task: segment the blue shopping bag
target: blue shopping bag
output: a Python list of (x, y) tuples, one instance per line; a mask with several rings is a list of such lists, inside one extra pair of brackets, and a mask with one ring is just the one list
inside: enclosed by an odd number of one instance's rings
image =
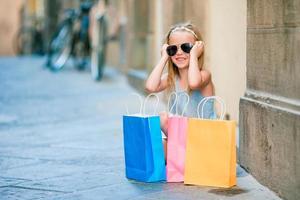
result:
[(145, 105), (149, 97), (154, 95), (158, 99), (157, 95), (151, 94), (145, 98), (144, 105), (141, 101), (141, 108), (144, 107), (143, 112), (140, 108), (140, 113), (131, 115), (129, 114), (123, 116), (123, 124), (124, 146), (125, 160), (126, 176), (128, 179), (132, 179), (145, 182), (153, 182), (162, 181), (166, 180), (165, 158), (164, 154), (161, 131), (160, 126), (160, 119), (158, 115), (145, 115)]

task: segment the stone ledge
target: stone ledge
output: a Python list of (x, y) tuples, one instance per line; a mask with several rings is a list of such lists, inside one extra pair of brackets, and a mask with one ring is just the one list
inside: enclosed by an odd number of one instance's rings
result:
[(267, 96), (259, 92), (250, 94), (248, 93), (240, 99), (240, 111), (239, 128), (240, 132), (239, 143), (239, 164), (256, 178), (259, 182), (268, 187), (284, 198), (294, 200), (300, 199), (298, 191), (300, 177), (299, 175), (300, 163), (297, 161), (300, 154), (298, 147), (300, 143), (299, 137), (300, 129), (299, 123), (300, 117), (299, 107), (293, 101), (284, 101), (280, 98), (271, 98), (271, 95)]
[(259, 103), (259, 104), (268, 106), (275, 109), (291, 113), (298, 115), (300, 115), (300, 101), (298, 100), (288, 98), (271, 94), (264, 92), (248, 89), (247, 90), (244, 97), (242, 97), (242, 99), (253, 102)]

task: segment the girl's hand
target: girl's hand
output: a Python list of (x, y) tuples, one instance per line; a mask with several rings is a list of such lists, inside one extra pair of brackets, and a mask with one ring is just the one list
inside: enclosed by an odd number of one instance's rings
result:
[(168, 55), (166, 50), (169, 45), (165, 43), (165, 45), (164, 43), (161, 49), (161, 56), (165, 58), (168, 58), (170, 56)]
[(199, 58), (203, 52), (204, 50), (204, 42), (202, 41), (196, 41), (191, 50), (190, 55), (192, 56), (196, 56), (194, 57)]

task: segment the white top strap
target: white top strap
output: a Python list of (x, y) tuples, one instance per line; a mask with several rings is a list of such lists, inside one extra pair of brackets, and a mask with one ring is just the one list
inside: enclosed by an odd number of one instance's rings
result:
[[(182, 117), (185, 112), (189, 103), (190, 97), (189, 99), (189, 95), (185, 92), (181, 93), (178, 97), (178, 98), (183, 95), (186, 96), (186, 103), (183, 108), (182, 111), (181, 115)], [(176, 114), (178, 114), (178, 102), (177, 100), (176, 110)]]
[[(167, 107), (168, 105), (168, 113), (172, 113), (171, 112), (175, 106), (177, 102), (177, 99), (178, 97), (176, 92), (172, 92), (169, 97)], [(170, 104), (171, 98), (174, 94), (175, 95), (175, 99), (171, 107), (170, 109)], [(175, 111), (176, 113), (174, 114), (177, 114), (177, 110)]]
[[(133, 95), (138, 97), (140, 102), (140, 105), (139, 114), (142, 114), (142, 109), (143, 101), (141, 95), (140, 95), (137, 93), (132, 93), (129, 95)], [(129, 112), (127, 103), (125, 104), (127, 113), (129, 116)]]
[(157, 100), (153, 114), (153, 116), (156, 112), (156, 110), (158, 106), (159, 102), (159, 97), (154, 93), (149, 94), (147, 97), (146, 97), (144, 101), (143, 110), (142, 114), (145, 115), (145, 110), (146, 104), (151, 96), (155, 96)]

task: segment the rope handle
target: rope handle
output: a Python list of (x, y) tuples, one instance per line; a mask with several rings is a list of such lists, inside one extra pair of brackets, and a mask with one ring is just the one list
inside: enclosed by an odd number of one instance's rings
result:
[[(214, 99), (218, 101), (218, 102), (221, 106), (221, 112), (220, 119), (218, 120), (223, 120), (225, 115), (226, 109), (226, 105), (224, 101), (221, 97), (217, 96), (212, 96), (208, 97), (204, 97), (199, 103), (197, 107), (197, 111), (198, 117), (199, 118), (203, 118), (204, 109), (204, 105), (206, 104), (208, 100)], [(201, 104), (202, 104), (201, 111), (201, 117), (200, 116), (199, 109)]]
[[(172, 92), (169, 97), (167, 107), (168, 105), (168, 113), (171, 113), (172, 110), (175, 106), (177, 102), (177, 99), (178, 97), (176, 92)], [(170, 109), (170, 103), (172, 95), (175, 95), (175, 99)], [(175, 111), (177, 115), (177, 110), (175, 110)]]
[[(188, 98), (185, 99), (187, 99), (186, 103), (183, 108), (181, 115), (182, 117), (183, 115), (184, 114), (186, 110), (190, 100), (189, 95), (185, 92), (181, 93), (178, 97), (178, 98), (183, 95), (184, 95)], [(176, 114), (178, 114), (178, 102), (177, 100), (176, 110)]]
[[(141, 95), (140, 95), (137, 93), (132, 93), (129, 95), (133, 95), (138, 97), (140, 102), (140, 107), (139, 114), (142, 114), (142, 110), (143, 102)], [(129, 112), (127, 103), (125, 104), (127, 113), (129, 116)]]
[(146, 104), (148, 100), (151, 96), (155, 96), (157, 100), (153, 114), (153, 116), (156, 112), (157, 107), (158, 107), (159, 102), (159, 98), (157, 94), (153, 93), (150, 94), (145, 98), (143, 106), (143, 113), (141, 114), (145, 115), (145, 110)]

